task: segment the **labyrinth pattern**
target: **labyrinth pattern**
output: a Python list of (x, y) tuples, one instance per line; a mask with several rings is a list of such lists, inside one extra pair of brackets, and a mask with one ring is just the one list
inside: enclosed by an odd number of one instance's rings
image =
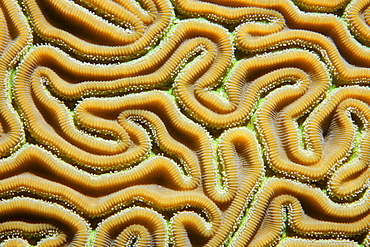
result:
[(370, 0), (53, 0), (0, 0), (0, 246), (212, 246), (370, 246), (370, 196), (369, 191), (370, 165)]

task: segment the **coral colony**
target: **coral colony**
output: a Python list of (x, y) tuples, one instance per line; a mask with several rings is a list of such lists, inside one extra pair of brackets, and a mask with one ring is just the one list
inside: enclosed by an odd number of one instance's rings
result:
[(0, 242), (2, 246), (247, 246), (370, 246), (370, 198), (368, 189), (370, 156), (370, 0), (364, 0), (109, 0), (0, 0), (0, 195)]

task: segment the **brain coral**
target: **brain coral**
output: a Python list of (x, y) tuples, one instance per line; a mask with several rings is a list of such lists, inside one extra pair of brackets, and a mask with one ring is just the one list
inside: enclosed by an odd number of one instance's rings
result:
[(58, 0), (0, 0), (0, 246), (254, 246), (370, 246), (370, 194), (368, 185), (370, 176), (370, 0)]

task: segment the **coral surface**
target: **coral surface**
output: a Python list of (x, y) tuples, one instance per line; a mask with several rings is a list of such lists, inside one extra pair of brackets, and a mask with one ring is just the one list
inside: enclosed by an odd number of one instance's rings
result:
[(39, 0), (0, 0), (0, 246), (223, 246), (370, 246), (370, 194), (368, 186), (370, 174), (370, 0)]

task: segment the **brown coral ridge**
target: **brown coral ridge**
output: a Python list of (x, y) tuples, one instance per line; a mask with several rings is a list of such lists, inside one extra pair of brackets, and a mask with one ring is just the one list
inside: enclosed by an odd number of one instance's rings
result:
[(335, 239), (329, 240), (313, 240), (309, 239), (291, 238), (284, 239), (286, 240), (280, 242), (277, 246), (278, 247), (327, 247), (325, 246), (332, 247), (350, 247), (361, 246), (350, 240), (333, 240)]
[[(0, 175), (2, 186), (1, 190), (3, 194), (11, 190), (16, 190), (20, 187), (19, 183), (26, 185), (20, 178), (35, 177), (42, 178), (46, 181), (58, 183), (71, 188), (90, 197), (97, 196), (104, 196), (130, 186), (144, 184), (157, 183), (168, 188), (176, 190), (184, 190), (195, 189), (198, 183), (184, 176), (176, 163), (164, 157), (159, 156), (151, 158), (132, 169), (125, 171), (100, 175), (93, 175), (84, 171), (77, 169), (70, 165), (61, 161), (48, 152), (36, 146), (31, 145), (21, 149), (15, 155), (3, 160), (0, 166), (2, 171)], [(17, 182), (11, 186), (12, 180)], [(19, 175), (19, 178), (14, 178)]]
[[(150, 207), (154, 207), (168, 215), (175, 213), (179, 214), (183, 210), (190, 212), (195, 209), (204, 212), (203, 216), (207, 218), (202, 220), (211, 228), (206, 228), (213, 233), (221, 221), (219, 209), (206, 197), (198, 192), (192, 191), (174, 191), (166, 189), (162, 189), (158, 186), (133, 186), (125, 188), (126, 185), (119, 182), (132, 179), (131, 174), (123, 174), (122, 176), (112, 175), (93, 178), (88, 174), (57, 162), (55, 158), (38, 148), (30, 146), (16, 157), (8, 162), (4, 162), (3, 168), (5, 175), (14, 175), (6, 179), (3, 173), (0, 187), (3, 193), (10, 194), (19, 191), (19, 188), (30, 193), (34, 193), (48, 200), (63, 202), (83, 213), (88, 217), (100, 217), (107, 214), (121, 210), (122, 208), (138, 201), (146, 204)], [(141, 218), (134, 215), (129, 215), (130, 221), (137, 221)], [(189, 222), (184, 222), (184, 226), (186, 229)], [(116, 228), (106, 230), (114, 231)], [(182, 225), (181, 221), (175, 221)], [(43, 174), (47, 178), (42, 178)], [(115, 190), (108, 193), (113, 188)], [(157, 234), (162, 234), (160, 230)], [(152, 177), (156, 174), (150, 174)]]
[(217, 228), (221, 220), (220, 212), (216, 205), (201, 193), (194, 191), (175, 191), (163, 188), (156, 185), (139, 185), (126, 188), (105, 196), (97, 197), (91, 197), (80, 193), (67, 186), (40, 178), (35, 176), (24, 174), (8, 180), (3, 183), (8, 183), (9, 191), (17, 191), (16, 187), (22, 186), (24, 190), (57, 199), (74, 208), (88, 217), (102, 217), (111, 213), (119, 210), (135, 202), (139, 202), (166, 212), (171, 215), (178, 211), (199, 209), (203, 210), (207, 216), (205, 220), (209, 222), (213, 229)]
[[(73, 123), (65, 106), (60, 105), (58, 100), (46, 94), (40, 85), (36, 83), (35, 87), (39, 87), (35, 93), (37, 97), (22, 97), (25, 90), (21, 85), (16, 86), (16, 90), (17, 100), (22, 109), (23, 117), (26, 121), (33, 136), (39, 141), (57, 149), (61, 153), (84, 165), (94, 167), (99, 167), (103, 169), (109, 169), (138, 161), (150, 150), (150, 142), (144, 130), (132, 123), (117, 119), (120, 112), (128, 108), (123, 105), (124, 104), (134, 107), (133, 103), (129, 103), (133, 97), (128, 96), (122, 100), (118, 100), (122, 106), (114, 106), (114, 100), (104, 100), (103, 106), (96, 106), (93, 104), (89, 106), (96, 116), (90, 122), (91, 116), (85, 121), (79, 115), (83, 116), (83, 111), (76, 108), (76, 120), (86, 127), (95, 129), (98, 131), (112, 133), (118, 141), (109, 141), (87, 135), (75, 128)], [(174, 114), (179, 118), (178, 110), (174, 108), (172, 101), (161, 94), (153, 92), (139, 96), (142, 100), (134, 104), (145, 106), (149, 111), (153, 108), (150, 104), (154, 97), (159, 96), (160, 105), (168, 105), (169, 113)], [(108, 112), (101, 117), (104, 104), (106, 106), (103, 110)], [(88, 103), (99, 101), (97, 98)], [(89, 104), (83, 102), (79, 106)], [(108, 107), (112, 103), (112, 110)], [(160, 109), (154, 107), (155, 112)], [(184, 127), (186, 121), (182, 120)], [(121, 107), (121, 110), (117, 110), (117, 107)], [(202, 136), (206, 136), (203, 130)], [(172, 147), (165, 147), (166, 150)]]
[(367, 68), (360, 67), (368, 67), (369, 59), (369, 50), (353, 39), (350, 32), (347, 28), (346, 23), (333, 15), (323, 14), (314, 14), (301, 12), (295, 7), (291, 1), (277, 2), (279, 1), (263, 1), (253, 2), (245, 1), (244, 4), (249, 7), (259, 7), (271, 9), (279, 12), (284, 16), (285, 20), (281, 21), (274, 21), (273, 17), (270, 26), (262, 23), (245, 23), (236, 28), (236, 39), (239, 46), (249, 52), (261, 51), (262, 50), (295, 46), (303, 47), (313, 49), (321, 53), (321, 55), (329, 65), (336, 79), (341, 83), (369, 82), (369, 72)]
[[(213, 226), (217, 226), (221, 220), (219, 209), (207, 198), (196, 192), (184, 192), (159, 189), (152, 186), (131, 186), (156, 175), (156, 170), (152, 166), (155, 162), (148, 161), (148, 165), (143, 164), (129, 171), (93, 177), (85, 172), (76, 169), (59, 161), (47, 152), (37, 147), (30, 146), (23, 149), (15, 156), (3, 162), (0, 186), (2, 193), (16, 192), (20, 188), (47, 197), (51, 197), (64, 201), (89, 216), (100, 216), (111, 212), (113, 207), (118, 209), (136, 198), (142, 198), (146, 203), (150, 203), (162, 210), (178, 209), (186, 205), (208, 211)], [(220, 154), (226, 170), (226, 188), (236, 197), (227, 197), (228, 202), (233, 199), (230, 205), (223, 210), (222, 224), (217, 233), (203, 230), (202, 238), (210, 239), (209, 246), (221, 244), (231, 232), (233, 226), (237, 224), (238, 215), (242, 215), (242, 209), (249, 201), (249, 197), (263, 173), (263, 167), (256, 140), (253, 134), (245, 128), (231, 130), (224, 134), (220, 143)], [(187, 220), (198, 216), (190, 212), (190, 216), (175, 216), (174, 221), (177, 230), (174, 232), (179, 242), (189, 241), (182, 232), (186, 229), (198, 229), (193, 220)], [(177, 174), (162, 173), (164, 180), (179, 180), (182, 176), (178, 171)], [(214, 185), (216, 191), (222, 191)], [(237, 174), (237, 170), (241, 170), (241, 174)], [(179, 224), (184, 221), (185, 225)]]
[[(62, 230), (57, 227), (47, 223), (29, 223), (22, 221), (8, 221), (0, 224), (0, 235), (3, 237), (9, 237), (10, 239), (3, 242), (2, 246), (24, 246), (28, 246), (26, 239), (39, 239), (37, 246), (45, 246), (43, 247), (52, 246), (61, 246), (67, 242), (67, 236)], [(23, 236), (23, 239), (19, 238)]]
[[(60, 45), (70, 51), (91, 61), (98, 60), (109, 60), (113, 61), (136, 56), (146, 50), (149, 50), (154, 43), (161, 37), (169, 26), (172, 20), (173, 14), (171, 6), (168, 1), (162, 0), (144, 1), (145, 10), (130, 1), (105, 1), (103, 2), (94, 0), (80, 1), (82, 5), (92, 9), (95, 13), (82, 7), (76, 3), (70, 1), (62, 0), (57, 2), (49, 0), (25, 0), (22, 4), (26, 7), (33, 28), (40, 37), (54, 44)], [(110, 23), (111, 19), (114, 23)]]
[(287, 208), (289, 226), (297, 233), (304, 236), (326, 236), (339, 237), (343, 238), (358, 235), (368, 230), (370, 223), (369, 201), (367, 196), (358, 202), (350, 204), (338, 204), (334, 203), (319, 189), (315, 188), (292, 181), (282, 179), (270, 178), (266, 182), (255, 197), (258, 198), (252, 206), (243, 226), (239, 229), (233, 242), (233, 246), (265, 246), (273, 244), (281, 238), (281, 234), (285, 226), (284, 221), (284, 212), (283, 208)]
[[(163, 217), (163, 216), (150, 209), (138, 207), (131, 207), (120, 212), (106, 219), (100, 223), (96, 230), (96, 236), (94, 240), (94, 246), (129, 246), (130, 244), (138, 246), (166, 246), (167, 230), (166, 222)], [(183, 213), (178, 214), (182, 215)]]
[(369, 46), (370, 37), (369, 33), (370, 29), (370, 9), (369, 2), (367, 1), (355, 0), (357, 1), (351, 1), (351, 3), (347, 7), (344, 16), (346, 20), (347, 21), (352, 34), (360, 41), (367, 46)]
[[(140, 176), (145, 177), (155, 176), (155, 173), (140, 175), (145, 168), (150, 171), (152, 167), (144, 165), (135, 171), (123, 172), (120, 176), (116, 174), (110, 174), (93, 177), (89, 174), (83, 171), (78, 170), (66, 164), (60, 162), (47, 152), (33, 146), (29, 146), (14, 157), (3, 162), (2, 167), (3, 172), (1, 175), (0, 187), (3, 194), (8, 194), (12, 192), (17, 192), (20, 188), (40, 195), (47, 198), (51, 197), (66, 202), (78, 210), (92, 217), (99, 216), (110, 213), (113, 208), (122, 206), (136, 200), (135, 198), (142, 198), (148, 204), (153, 203), (156, 207), (169, 210), (184, 207), (188, 205), (194, 208), (201, 208), (207, 212), (211, 219), (217, 222), (220, 218), (218, 209), (213, 202), (203, 195), (194, 191), (183, 191), (185, 192), (171, 190), (152, 185), (147, 185), (128, 186), (131, 185), (140, 184)], [(161, 174), (165, 177), (169, 174)]]
[[(230, 77), (225, 88), (228, 100), (215, 94), (214, 92), (206, 91), (202, 88), (196, 91), (198, 97), (194, 97), (190, 87), (186, 81), (177, 83), (175, 90), (185, 108), (189, 109), (189, 111), (204, 123), (210, 126), (218, 128), (223, 128), (247, 121), (252, 113), (257, 102), (263, 93), (267, 93), (276, 87), (284, 85), (288, 81), (303, 81), (301, 90), (303, 95), (307, 91), (303, 98), (307, 99), (305, 105), (315, 103), (325, 92), (329, 88), (330, 82), (330, 78), (325, 66), (320, 62), (317, 56), (305, 51), (288, 50), (283, 52), (242, 60), (232, 69)], [(204, 95), (204, 103), (200, 105), (197, 99), (200, 95)]]
[(17, 60), (25, 50), (31, 41), (31, 37), (29, 28), (22, 15), (18, 6), (14, 1), (5, 1), (0, 3), (0, 106), (0, 131), (1, 135), (0, 140), (0, 156), (6, 156), (13, 152), (20, 144), (23, 140), (24, 136), (23, 136), (21, 124), (11, 105), (8, 93), (9, 88), (8, 87), (10, 72), (10, 70)]
[[(200, 177), (200, 172), (202, 172), (206, 178), (204, 184), (206, 192), (211, 198), (217, 202), (224, 203), (230, 201), (235, 193), (235, 189), (226, 188), (229, 192), (217, 192), (216, 187), (217, 182), (214, 177), (216, 173), (216, 165), (213, 160), (213, 152), (210, 138), (204, 129), (183, 117), (166, 94), (159, 91), (155, 92), (145, 93), (112, 99), (99, 99), (93, 98), (85, 100), (78, 105), (76, 109), (76, 120), (82, 124), (90, 128), (96, 128), (97, 124), (106, 128), (110, 125), (119, 128), (128, 128), (127, 125), (141, 134), (142, 130), (139, 124), (144, 124), (150, 127), (155, 137), (155, 140), (163, 150), (182, 161), (187, 172), (191, 179), (187, 185), (184, 176), (180, 173), (179, 168), (166, 168), (166, 171), (172, 171), (170, 175), (175, 175), (166, 179), (169, 184), (173, 184), (174, 188), (183, 189), (188, 189), (192, 188), (199, 183)], [(142, 182), (142, 177), (150, 176), (146, 169), (150, 167), (154, 168), (155, 160), (161, 160), (167, 164), (172, 164), (163, 157), (158, 157), (127, 172), (134, 178)], [(226, 176), (235, 177), (236, 168), (233, 167), (232, 161), (226, 163)], [(139, 139), (136, 132), (132, 131), (131, 140)], [(111, 120), (106, 119), (107, 115), (110, 118), (116, 118), (116, 123), (112, 125)], [(158, 163), (158, 170), (164, 169)], [(105, 165), (109, 168), (112, 164)], [(102, 164), (95, 161), (97, 165)], [(221, 198), (219, 193), (224, 195)], [(130, 183), (135, 181), (130, 179)]]
[(231, 203), (224, 210), (222, 223), (217, 232), (206, 244), (206, 246), (220, 246), (228, 241), (228, 239), (234, 232), (240, 219), (244, 215), (243, 211), (250, 202), (250, 200), (264, 172), (264, 167), (258, 143), (254, 133), (246, 128), (236, 128), (226, 131), (221, 137), (219, 143), (219, 155), (221, 163), (224, 164), (226, 172), (228, 172), (228, 176), (226, 178), (226, 186), (236, 188), (236, 193)]
[[(210, 20), (230, 24), (259, 20), (273, 20), (276, 16), (280, 15), (278, 11), (269, 9), (269, 4), (275, 4), (278, 2), (266, 1), (253, 2), (253, 4), (244, 0), (209, 0), (205, 1), (191, 0), (174, 0), (174, 6), (181, 13), (195, 17), (201, 16)], [(329, 1), (309, 0), (298, 0), (293, 3), (305, 11), (324, 12), (333, 12), (345, 6), (350, 0), (333, 0)], [(282, 1), (281, 4), (289, 5), (291, 9), (291, 1)]]
[(179, 114), (179, 110), (175, 107), (170, 98), (167, 94), (157, 91), (138, 94), (108, 100), (95, 98), (87, 99), (80, 103), (76, 108), (76, 118), (81, 124), (91, 128), (96, 128), (96, 126), (91, 126), (91, 122), (97, 124), (102, 121), (101, 126), (107, 126), (108, 123), (107, 118), (117, 118), (119, 124), (123, 127), (135, 124), (135, 120), (148, 126), (152, 131), (156, 142), (161, 149), (170, 155), (178, 158), (188, 172), (190, 176), (194, 176), (197, 180), (201, 172), (203, 179), (202, 184), (206, 195), (210, 197), (213, 201), (219, 204), (229, 203), (235, 195), (236, 187), (231, 185), (237, 184), (236, 169), (232, 161), (225, 164), (225, 178), (230, 186), (223, 188), (217, 188), (219, 183), (217, 176), (218, 170), (214, 158), (214, 152), (212, 146), (211, 139), (206, 131), (198, 125), (193, 123)]
[[(196, 80), (206, 72), (208, 76), (205, 81), (208, 85), (214, 83), (221, 77), (230, 64), (232, 55), (232, 42), (226, 30), (216, 25), (203, 21), (190, 20), (181, 22), (175, 26), (164, 41), (151, 53), (141, 58), (118, 65), (94, 65), (77, 61), (58, 49), (48, 46), (39, 46), (29, 52), (20, 66), (16, 80), (16, 93), (22, 90), (18, 87), (27, 87), (24, 82), (40, 83), (40, 77), (44, 79), (55, 94), (63, 98), (72, 99), (78, 99), (84, 96), (96, 96), (138, 90), (150, 89), (163, 86), (177, 74), (187, 61), (195, 56), (198, 52), (202, 52), (202, 56), (187, 69), (182, 72), (183, 77), (192, 77)], [(199, 84), (206, 83), (200, 80)], [(30, 89), (22, 89), (26, 92)]]
[[(354, 155), (354, 158), (347, 162), (336, 170), (331, 178), (330, 178), (328, 186), (329, 192), (340, 198), (346, 198), (353, 197), (363, 190), (367, 189), (370, 176), (368, 165), (369, 161), (370, 139), (368, 129), (368, 125), (370, 118), (370, 101), (368, 96), (369, 92), (367, 87), (365, 92), (359, 88), (346, 88), (335, 91), (328, 101), (331, 99), (332, 104), (337, 104), (337, 114), (346, 130), (347, 133), (354, 132), (360, 135), (360, 140), (352, 140), (352, 146), (354, 149), (357, 145), (357, 151), (350, 150), (350, 155)], [(350, 114), (355, 114), (359, 122), (355, 123)]]
[(224, 100), (209, 92), (205, 88), (213, 87), (224, 74), (231, 61), (232, 55), (232, 47), (231, 40), (225, 29), (207, 22), (194, 20), (181, 22), (173, 30), (158, 51), (143, 59), (118, 66), (96, 66), (81, 64), (70, 58), (56, 49), (45, 46), (35, 48), (25, 58), (19, 69), (15, 83), (14, 94), (27, 123), (32, 126), (30, 111), (37, 113), (34, 100), (28, 95), (35, 93), (37, 99), (41, 99), (57, 112), (65, 111), (55, 99), (47, 95), (41, 82), (45, 82), (56, 94), (64, 98), (78, 98), (82, 96), (101, 95), (163, 86), (166, 82), (172, 78), (188, 59), (196, 55), (197, 51), (203, 52), (200, 58), (188, 65), (177, 79), (174, 86), (177, 90), (179, 101), (184, 102), (191, 98), (191, 103), (198, 102), (206, 106), (213, 99), (217, 100), (216, 104), (211, 104), (209, 107), (219, 111), (219, 106)]
[(248, 7), (241, 1), (208, 1), (186, 0), (174, 0), (174, 5), (177, 10), (181, 13), (195, 17), (201, 16), (210, 20), (214, 22), (214, 21), (228, 24), (239, 24), (243, 22), (250, 21), (263, 20), (276, 21), (283, 20), (283, 18), (279, 12), (272, 10), (256, 7)]
[[(38, 246), (59, 246), (64, 245), (79, 246), (83, 246), (87, 243), (90, 227), (82, 218), (70, 211), (57, 205), (34, 199), (25, 197), (23, 198), (16, 197), (8, 200), (2, 200), (0, 203), (0, 226), (1, 234), (10, 237), (13, 235), (20, 235), (24, 237), (28, 235), (38, 236), (41, 240)], [(52, 236), (48, 236), (48, 232), (50, 230), (54, 232)], [(10, 247), (12, 243), (8, 243)]]
[[(274, 170), (292, 177), (307, 180), (318, 180), (325, 177), (339, 164), (345, 160), (352, 150), (356, 132), (356, 128), (347, 112), (353, 111), (359, 114), (364, 121), (368, 121), (364, 117), (369, 107), (369, 89), (365, 87), (354, 86), (337, 89), (330, 93), (326, 99), (310, 114), (304, 124), (305, 146), (298, 142), (299, 137), (297, 128), (294, 122), (301, 114), (308, 110), (297, 101), (285, 107), (287, 101), (291, 102), (289, 98), (294, 94), (294, 88), (288, 88), (281, 92), (277, 92), (268, 97), (259, 110), (257, 119), (260, 133), (263, 138), (267, 152), (266, 153), (270, 164)], [(367, 172), (357, 179), (358, 184), (351, 185), (352, 191), (357, 189), (362, 180), (362, 187), (367, 179)], [(368, 149), (367, 139), (364, 139), (364, 150)], [(366, 162), (368, 156), (364, 155), (364, 161)], [(335, 187), (339, 186), (336, 179)], [(294, 110), (300, 115), (294, 115)]]

